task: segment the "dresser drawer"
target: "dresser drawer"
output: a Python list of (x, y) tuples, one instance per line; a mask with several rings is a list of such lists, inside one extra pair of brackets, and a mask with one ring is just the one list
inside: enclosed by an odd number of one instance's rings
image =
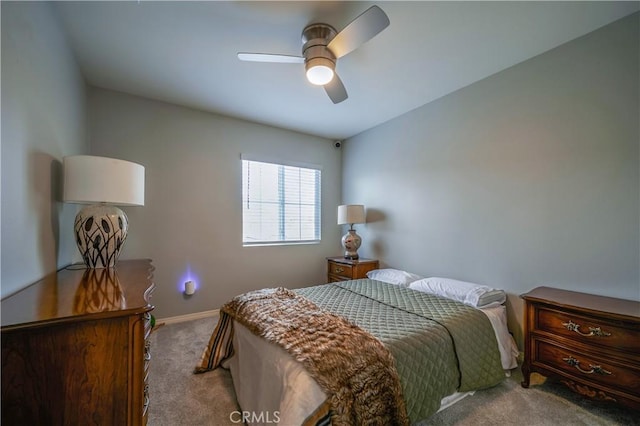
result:
[(604, 359), (560, 346), (553, 342), (540, 339), (534, 339), (533, 343), (536, 363), (540, 363), (545, 367), (560, 371), (577, 379), (623, 391), (640, 397), (640, 365), (637, 369), (632, 366), (619, 364), (614, 361)]
[(541, 331), (569, 338), (589, 345), (610, 348), (631, 353), (640, 353), (640, 331), (623, 327), (617, 324), (585, 315), (580, 315), (538, 307), (536, 310), (535, 331)]
[(351, 279), (353, 275), (353, 268), (351, 265), (333, 262), (329, 262), (329, 275), (336, 275), (342, 277), (346, 279)]

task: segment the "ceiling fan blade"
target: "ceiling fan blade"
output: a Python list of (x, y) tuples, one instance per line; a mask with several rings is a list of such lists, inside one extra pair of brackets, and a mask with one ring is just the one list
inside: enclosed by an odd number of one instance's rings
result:
[(239, 52), (237, 55), (240, 60), (244, 61), (259, 62), (282, 63), (304, 63), (304, 58), (299, 56), (273, 54), (253, 53)]
[(351, 52), (375, 36), (387, 27), (390, 22), (388, 17), (383, 10), (376, 6), (372, 6), (356, 18), (333, 38), (326, 47), (338, 58), (339, 58)]
[(346, 90), (341, 80), (336, 73), (333, 78), (328, 84), (324, 85), (324, 88), (327, 94), (334, 104), (337, 104), (347, 99), (348, 97)]

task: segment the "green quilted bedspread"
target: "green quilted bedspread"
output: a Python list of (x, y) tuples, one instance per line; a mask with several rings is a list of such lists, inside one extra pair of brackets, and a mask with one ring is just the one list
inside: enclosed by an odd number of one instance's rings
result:
[(496, 338), (492, 327), (486, 315), (480, 311), (456, 301), (369, 279), (362, 279), (293, 290), (312, 301), (320, 307), (344, 317), (381, 340), (395, 357), (397, 370), (401, 381), (408, 414), (413, 423), (433, 415), (438, 409), (442, 398), (456, 391), (464, 392), (494, 386), (504, 379)]

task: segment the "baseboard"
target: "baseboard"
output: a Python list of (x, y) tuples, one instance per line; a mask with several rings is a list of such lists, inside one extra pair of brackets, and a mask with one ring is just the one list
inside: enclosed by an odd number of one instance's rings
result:
[(219, 309), (214, 309), (216, 310), (212, 310), (183, 315), (171, 317), (163, 318), (156, 318), (156, 325), (163, 324), (170, 324), (199, 319), (210, 317), (212, 317), (219, 314)]

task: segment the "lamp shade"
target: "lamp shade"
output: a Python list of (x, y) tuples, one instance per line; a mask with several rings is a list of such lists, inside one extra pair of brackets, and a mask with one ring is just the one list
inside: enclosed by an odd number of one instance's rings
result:
[(338, 218), (337, 225), (348, 224), (365, 223), (365, 210), (364, 205), (339, 205), (338, 208)]
[(104, 157), (81, 155), (63, 157), (64, 177), (64, 201), (69, 203), (90, 204), (98, 203), (116, 205), (144, 206), (145, 171), (144, 166), (128, 161)]

